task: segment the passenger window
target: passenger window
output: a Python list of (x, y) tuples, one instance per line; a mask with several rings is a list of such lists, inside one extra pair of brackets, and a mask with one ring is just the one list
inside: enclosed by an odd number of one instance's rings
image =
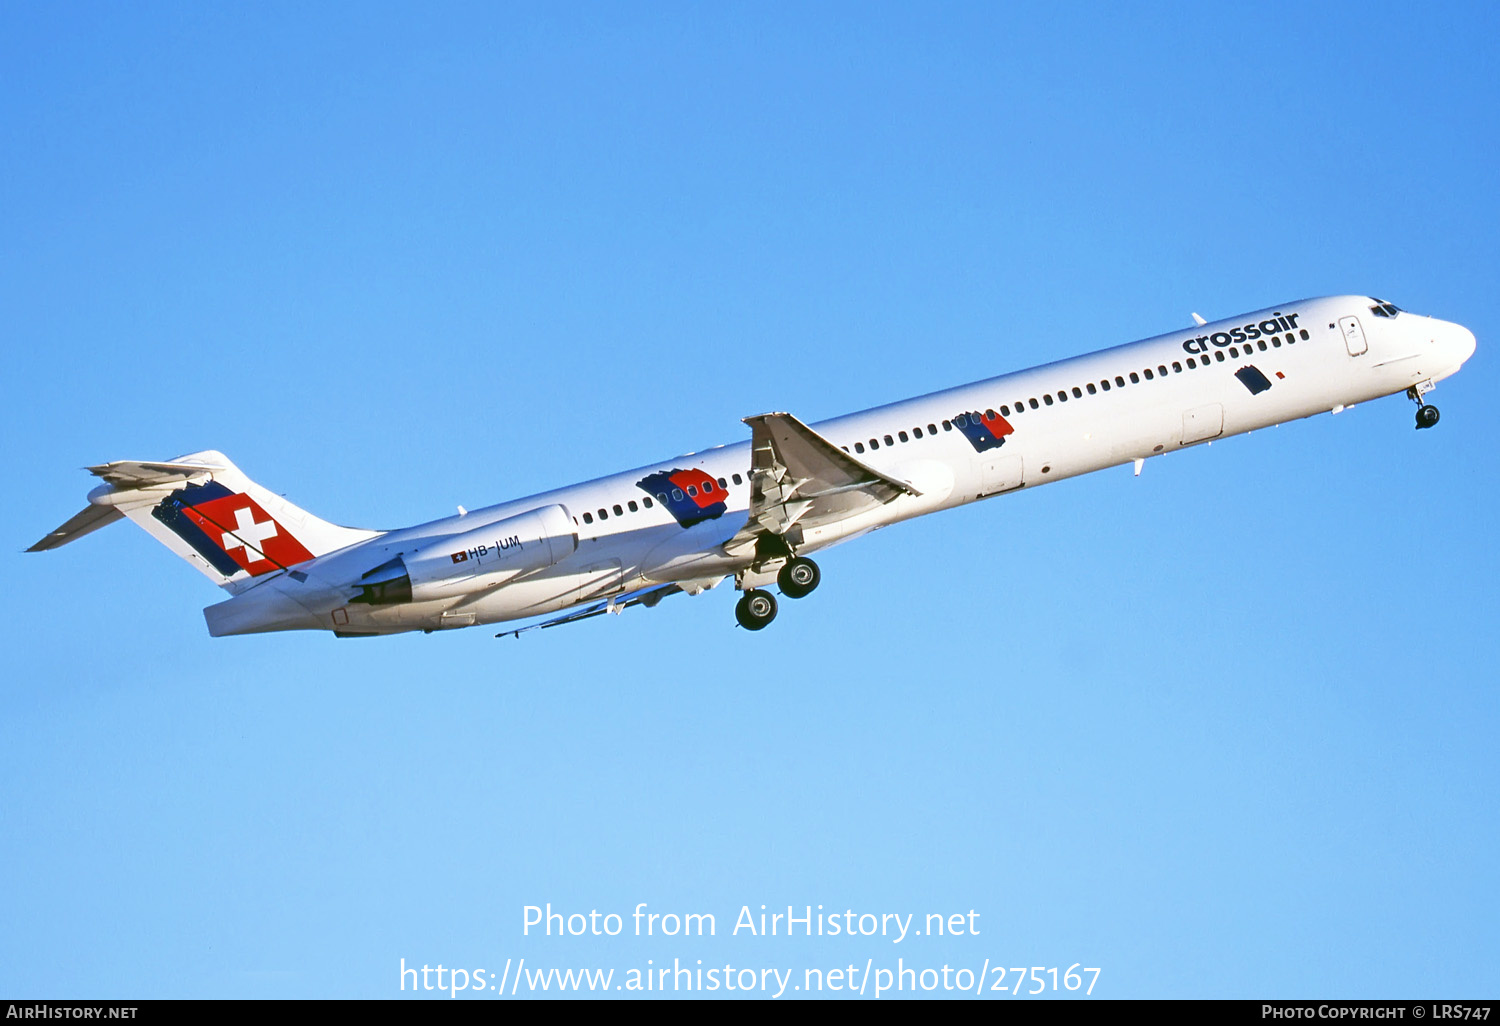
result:
[(1035, 410), (1039, 408), (1039, 404), (1037, 399), (1031, 398), (1029, 401), (1029, 405), (1031, 409)]
[(892, 436), (887, 434), (888, 435), (883, 436), (885, 444), (888, 446), (891, 446), (895, 444), (892, 438)]
[(962, 428), (967, 425), (967, 416), (964, 414), (960, 414), (953, 418), (953, 422), (957, 427)]
[(1189, 357), (1186, 362), (1189, 369), (1195, 369), (1197, 365), (1193, 357)]
[(1126, 382), (1122, 376), (1116, 376), (1114, 380), (1117, 387), (1124, 387)]
[(1054, 401), (1051, 394), (1044, 394), (1043, 401), (1046, 405), (1050, 406), (1054, 404)]
[(696, 497), (698, 493), (697, 487), (694, 485), (690, 485), (686, 490), (688, 495), (691, 497)]
[(1086, 385), (1086, 389), (1089, 395), (1093, 395), (1097, 394), (1097, 389), (1094, 383), (1091, 382)]
[(1068, 401), (1068, 393), (1064, 390), (1057, 393), (1057, 397), (1059, 401), (1064, 402)]
[(996, 411), (989, 409), (984, 413), (984, 420), (994, 420), (997, 416)]
[(639, 511), (639, 508), (635, 500), (628, 500), (627, 505), (629, 511), (633, 513)]
[(1072, 389), (1072, 393), (1075, 398), (1082, 398), (1082, 392), (1078, 387), (1074, 386)]
[(607, 520), (609, 515), (607, 510), (600, 508), (597, 512), (598, 517), (602, 521)]
[(953, 428), (951, 421), (947, 420), (942, 421), (944, 431), (951, 431)]
[(1002, 405), (1000, 412), (1002, 416), (1009, 417), (1010, 415), (1010, 410), (1008, 405)]
[(1234, 359), (1238, 359), (1239, 353), (1237, 347), (1231, 346), (1229, 349), (1230, 358)]
[(870, 450), (874, 451), (879, 449), (880, 445), (878, 440), (872, 438), (869, 441)]
[(863, 444), (864, 443), (856, 442), (855, 447), (856, 452), (862, 454), (865, 452), (865, 448)]
[(1225, 362), (1225, 356), (1222, 350), (1219, 350), (1214, 353), (1217, 362)]
[(1281, 347), (1282, 343), (1279, 336), (1272, 336), (1271, 343), (1274, 348), (1278, 348)]
[(898, 434), (900, 441), (904, 443), (909, 441), (910, 439), (906, 431), (900, 431)]
[(1140, 383), (1140, 378), (1136, 372), (1132, 372), (1128, 375), (1132, 384)]
[(583, 520), (585, 524), (592, 524), (594, 521), (593, 515), (586, 511), (583, 515)]
[(621, 505), (615, 504), (613, 507), (613, 511), (616, 516), (623, 516), (623, 509)]
[(728, 484), (725, 478), (721, 477), (717, 479), (718, 485), (723, 489), (727, 490)]
[(673, 500), (679, 502), (683, 500), (684, 496), (683, 492), (679, 489), (674, 489), (671, 493)]
[[(1148, 368), (1143, 371), (1146, 380), (1153, 380), (1153, 375), (1152, 370)], [(1134, 375), (1131, 376), (1134, 378)]]
[(1267, 351), (1268, 347), (1266, 341), (1262, 338), (1257, 342), (1258, 347), (1262, 352)]
[(642, 500), (645, 508), (650, 510), (653, 506), (652, 499), (648, 496)]
[(928, 431), (929, 435), (936, 435), (937, 429), (934, 424), (928, 424)]
[(732, 480), (735, 485), (740, 485), (742, 482), (741, 476), (738, 472), (732, 475)]
[(1289, 331), (1285, 336), (1285, 340), (1289, 345), (1295, 343), (1295, 338)]
[(1173, 361), (1172, 365), (1172, 369), (1174, 373), (1181, 373), (1183, 369), (1181, 363), (1177, 361)]
[(1100, 382), (1102, 387), (1105, 391), (1109, 391), (1111, 387), (1109, 380), (1105, 379)]
[(913, 430), (914, 437), (920, 440), (923, 436), (923, 431), (921, 427), (915, 427)]
[(1310, 338), (1308, 331), (1305, 329), (1299, 329), (1300, 338), (1305, 341)]
[(1159, 376), (1163, 377), (1167, 376), (1167, 368), (1163, 365), (1159, 365), (1157, 369)]
[(666, 493), (659, 493), (656, 498), (664, 505), (666, 505), (668, 501)]

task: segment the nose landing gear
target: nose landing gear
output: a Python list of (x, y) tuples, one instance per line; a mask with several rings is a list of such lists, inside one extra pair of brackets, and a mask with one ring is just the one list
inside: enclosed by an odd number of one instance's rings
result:
[(1439, 411), (1435, 406), (1425, 403), (1423, 396), (1435, 386), (1429, 381), (1424, 381), (1407, 390), (1407, 396), (1419, 405), (1415, 418), (1417, 430), (1434, 427), (1439, 421), (1440, 417)]

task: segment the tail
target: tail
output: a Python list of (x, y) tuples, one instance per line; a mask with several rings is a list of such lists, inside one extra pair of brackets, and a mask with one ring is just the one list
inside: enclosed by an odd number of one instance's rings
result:
[(231, 461), (217, 451), (202, 451), (164, 462), (117, 461), (87, 468), (105, 482), (88, 494), (90, 505), (26, 551), (52, 550), (123, 517), (129, 518), (220, 586), (237, 593), (262, 576), (373, 537), (381, 532), (343, 527), (323, 521), (250, 480)]

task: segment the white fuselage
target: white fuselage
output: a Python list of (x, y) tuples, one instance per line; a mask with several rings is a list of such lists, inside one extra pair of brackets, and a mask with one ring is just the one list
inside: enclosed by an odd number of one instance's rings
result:
[[(1474, 350), (1474, 335), (1458, 325), (1409, 313), (1379, 316), (1370, 297), (1344, 296), (1295, 302), (811, 424), (817, 433), (884, 475), (912, 484), (914, 491), (848, 519), (802, 532), (795, 551), (809, 553), (881, 526), (1024, 487), (1031, 487), (1424, 386), (1454, 373)], [(697, 591), (727, 576), (753, 574), (750, 557), (730, 555), (723, 547), (746, 523), (750, 500), (750, 444), (747, 440), (374, 537), (299, 566), (300, 576), (281, 572), (206, 612), (212, 634), (307, 628), (366, 634), (486, 624), (536, 616), (669, 581)], [(391, 559), (439, 550), (453, 536), (484, 537), (484, 527), (557, 505), (572, 522), (571, 552), (553, 564), (505, 578), (457, 578), (426, 598), (386, 605), (349, 602), (354, 584)], [(725, 487), (713, 494), (723, 513), (686, 526), (640, 482), (654, 474), (698, 471)], [(956, 421), (973, 413), (986, 418), (977, 442)], [(1009, 431), (998, 439), (988, 425), (1003, 422)]]

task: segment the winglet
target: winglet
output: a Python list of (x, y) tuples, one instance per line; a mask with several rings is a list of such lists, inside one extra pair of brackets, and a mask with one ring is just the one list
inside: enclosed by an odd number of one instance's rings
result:
[(1208, 323), (1197, 312), (1193, 312), (1191, 315), (1196, 325), (1201, 327)]

